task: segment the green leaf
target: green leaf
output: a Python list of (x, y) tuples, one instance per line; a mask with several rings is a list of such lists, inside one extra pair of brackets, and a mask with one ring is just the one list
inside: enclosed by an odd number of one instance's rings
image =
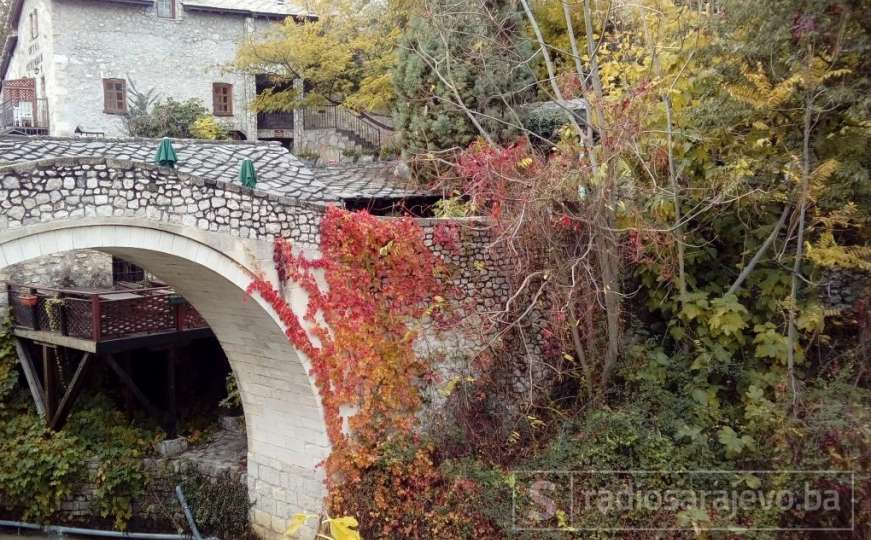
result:
[(721, 298), (716, 299), (711, 302), (713, 312), (708, 322), (708, 325), (713, 335), (733, 336), (734, 337), (740, 336), (741, 332), (747, 325), (748, 310), (740, 303), (735, 294), (728, 294)]
[(742, 453), (744, 450), (752, 446), (753, 442), (752, 438), (746, 435), (740, 437), (730, 426), (725, 426), (718, 431), (718, 441), (724, 446), (727, 457), (735, 457)]

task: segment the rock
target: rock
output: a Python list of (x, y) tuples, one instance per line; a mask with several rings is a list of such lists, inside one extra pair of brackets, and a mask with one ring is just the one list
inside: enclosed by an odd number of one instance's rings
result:
[(225, 430), (236, 433), (245, 433), (245, 423), (244, 416), (221, 416), (219, 419), (220, 427)]
[(167, 458), (176, 456), (186, 451), (189, 445), (187, 440), (184, 438), (177, 438), (175, 439), (169, 439), (155, 443), (155, 450), (163, 457)]

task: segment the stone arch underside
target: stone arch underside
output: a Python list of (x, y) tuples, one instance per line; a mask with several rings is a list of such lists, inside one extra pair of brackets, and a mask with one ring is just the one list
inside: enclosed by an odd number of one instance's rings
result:
[[(225, 352), (238, 379), (247, 426), (248, 448), (248, 489), (253, 502), (252, 521), (258, 534), (265, 538), (280, 538), (291, 515), (299, 511), (316, 512), (322, 508), (324, 491), (323, 474), (318, 465), (329, 453), (329, 445), (317, 392), (308, 375), (308, 362), (286, 339), (276, 314), (258, 298), (248, 298), (244, 291), (251, 279), (248, 270), (271, 267), (271, 247), (268, 242), (235, 238), (178, 224), (163, 223), (139, 218), (100, 218), (96, 217), (53, 221), (0, 232), (0, 269), (34, 258), (79, 249), (95, 249), (119, 256), (145, 268), (173, 286), (190, 301), (209, 323)], [(295, 308), (305, 299), (290, 298)]]

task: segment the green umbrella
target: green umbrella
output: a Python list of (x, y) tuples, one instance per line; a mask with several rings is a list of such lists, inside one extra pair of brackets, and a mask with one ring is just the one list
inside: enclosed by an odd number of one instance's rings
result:
[(178, 160), (170, 139), (166, 137), (161, 141), (154, 159), (156, 163), (162, 166), (174, 167)]
[(254, 188), (257, 180), (253, 163), (249, 158), (242, 161), (240, 172), (240, 181), (242, 185), (250, 188)]

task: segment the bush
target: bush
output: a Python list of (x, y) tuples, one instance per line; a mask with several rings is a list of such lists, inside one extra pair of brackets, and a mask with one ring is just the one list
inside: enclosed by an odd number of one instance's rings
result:
[[(171, 98), (155, 102), (150, 108), (135, 108), (131, 106), (126, 120), (128, 135), (135, 137), (147, 137), (158, 138), (162, 137), (181, 138), (189, 138), (196, 137), (193, 132), (195, 122), (201, 118), (210, 116), (207, 110), (199, 99), (190, 99), (186, 101), (177, 101)], [(214, 135), (214, 126), (210, 126), (206, 131), (208, 120), (201, 120), (196, 129), (200, 135)]]
[(49, 433), (35, 415), (4, 417), (0, 431), (0, 454), (3, 458), (0, 462), (0, 499), (6, 508), (22, 510), (22, 519), (40, 521), (49, 518), (73, 492), (74, 488), (83, 477), (83, 461), (85, 456), (78, 438), (66, 432)]
[(18, 376), (18, 372), (15, 367), (17, 358), (16, 353), (11, 334), (9, 332), (9, 323), (7, 320), (0, 328), (0, 410), (4, 407), (5, 400), (10, 396), (16, 387)]
[(214, 479), (198, 471), (194, 466), (189, 466), (176, 475), (176, 483), (181, 486), (187, 502), (193, 513), (195, 522), (204, 534), (218, 538), (242, 540), (256, 538), (250, 527), (249, 514), (252, 504), (248, 497), (247, 486), (238, 478), (225, 471)]
[(95, 487), (93, 502), (95, 513), (103, 517), (111, 517), (116, 528), (123, 530), (132, 516), (132, 501), (143, 494), (146, 481), (142, 459), (150, 450), (151, 443), (158, 433), (128, 425), (121, 412), (113, 410), (106, 397), (82, 399), (64, 429), (55, 433), (46, 429), (42, 420), (30, 409), (23, 406), (23, 401), (6, 403), (6, 407), (0, 407), (0, 485), (0, 499), (5, 508), (21, 512), (23, 519), (40, 521), (49, 520), (83, 483)]
[(338, 514), (355, 516), (359, 521), (363, 538), (478, 539), (504, 538), (510, 509), (511, 497), (506, 474), (475, 461), (447, 461), (438, 465), (431, 445), (419, 440), (399, 439), (383, 444), (377, 460), (361, 471), (359, 476), (345, 482), (341, 489), (330, 492), (330, 507)]
[(226, 139), (228, 135), (226, 129), (217, 120), (213, 115), (206, 114), (200, 116), (191, 124), (190, 129), (191, 136), (198, 139), (215, 140)]

